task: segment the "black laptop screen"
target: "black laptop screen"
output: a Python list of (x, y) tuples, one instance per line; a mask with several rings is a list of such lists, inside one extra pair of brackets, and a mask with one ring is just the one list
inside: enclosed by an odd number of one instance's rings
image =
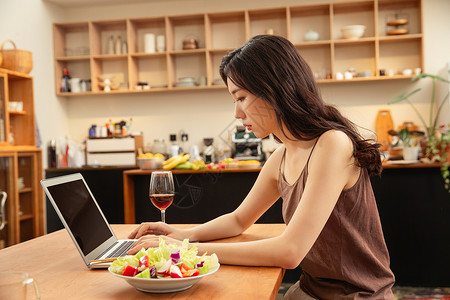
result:
[(83, 181), (80, 179), (75, 181), (49, 186), (48, 189), (59, 209), (64, 219), (71, 231), (84, 255), (88, 254), (97, 247), (112, 236), (112, 234), (92, 197)]

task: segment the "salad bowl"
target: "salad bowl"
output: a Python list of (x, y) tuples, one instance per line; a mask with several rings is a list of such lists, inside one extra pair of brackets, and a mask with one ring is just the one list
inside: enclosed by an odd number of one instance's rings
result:
[(167, 293), (181, 291), (186, 290), (199, 281), (204, 277), (208, 276), (216, 272), (219, 268), (221, 264), (217, 264), (217, 266), (205, 274), (196, 276), (180, 278), (169, 278), (171, 277), (157, 279), (153, 278), (140, 278), (120, 275), (113, 272), (109, 266), (108, 270), (110, 273), (117, 277), (125, 280), (126, 282), (140, 291), (152, 293)]

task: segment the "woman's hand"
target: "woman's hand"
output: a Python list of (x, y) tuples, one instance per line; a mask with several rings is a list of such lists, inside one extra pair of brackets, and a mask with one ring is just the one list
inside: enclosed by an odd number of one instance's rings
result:
[(159, 245), (159, 239), (162, 238), (166, 241), (166, 244), (170, 244), (175, 243), (179, 245), (183, 244), (180, 240), (166, 236), (150, 235), (145, 235), (140, 238), (133, 246), (133, 247), (128, 250), (127, 254), (132, 255), (136, 254), (138, 252), (143, 248), (147, 249), (150, 248), (157, 248)]
[(182, 240), (186, 237), (186, 233), (182, 229), (178, 229), (169, 225), (165, 223), (159, 222), (153, 223), (142, 223), (134, 230), (129, 234), (128, 239), (138, 239), (146, 235), (162, 235), (171, 237), (178, 240)]
[(130, 239), (139, 239), (127, 253), (130, 254), (135, 254), (143, 248), (158, 247), (159, 245), (159, 238), (161, 237), (165, 239), (167, 243), (176, 243), (180, 245), (183, 239), (187, 238), (187, 234), (185, 230), (176, 228), (165, 223), (159, 222), (154, 223), (143, 223), (139, 225), (136, 229), (132, 231), (128, 237)]

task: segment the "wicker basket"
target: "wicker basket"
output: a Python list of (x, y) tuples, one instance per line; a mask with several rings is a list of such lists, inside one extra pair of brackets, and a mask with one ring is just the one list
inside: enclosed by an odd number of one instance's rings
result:
[[(27, 74), (31, 71), (33, 66), (32, 59), (32, 53), (29, 51), (16, 49), (16, 46), (14, 42), (10, 40), (5, 40), (1, 45), (0, 49), (0, 53), (3, 57), (3, 61), (1, 67), (2, 68), (10, 70)], [(9, 42), (13, 45), (13, 49), (4, 49), (5, 44)]]

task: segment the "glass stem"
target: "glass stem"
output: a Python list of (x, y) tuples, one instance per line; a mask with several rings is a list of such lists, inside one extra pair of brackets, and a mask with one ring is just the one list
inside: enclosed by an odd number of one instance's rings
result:
[(161, 210), (161, 218), (163, 223), (165, 223), (165, 210)]

